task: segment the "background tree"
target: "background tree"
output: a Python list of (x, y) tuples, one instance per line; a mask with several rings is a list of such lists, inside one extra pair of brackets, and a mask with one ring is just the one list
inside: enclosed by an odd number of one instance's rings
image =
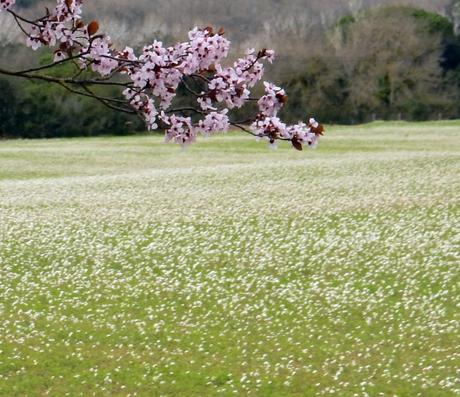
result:
[(284, 113), (288, 119), (296, 115), (296, 109), (306, 105), (328, 122), (350, 123), (370, 121), (376, 118), (419, 120), (443, 117), (458, 117), (460, 62), (460, 41), (453, 31), (453, 24), (445, 17), (419, 9), (407, 7), (382, 7), (357, 15), (342, 18), (324, 41), (322, 52), (318, 52), (306, 62), (303, 72), (285, 84), (295, 93)]
[(380, 118), (396, 118), (401, 114), (410, 119), (423, 119), (428, 113), (435, 114), (442, 112), (451, 114), (452, 110), (448, 106), (454, 94), (443, 81), (441, 62), (442, 50), (440, 33), (430, 31), (424, 21), (420, 21), (410, 13), (410, 9), (390, 8), (372, 12), (347, 26), (343, 42), (338, 43), (337, 56), (342, 60), (349, 85), (349, 100), (355, 116), (362, 120), (369, 114), (377, 113)]

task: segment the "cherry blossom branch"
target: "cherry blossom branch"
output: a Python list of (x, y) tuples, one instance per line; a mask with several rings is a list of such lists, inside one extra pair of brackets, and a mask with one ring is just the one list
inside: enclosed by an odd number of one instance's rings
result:
[[(302, 150), (303, 145), (315, 146), (325, 129), (313, 119), (290, 126), (283, 123), (277, 115), (288, 100), (283, 89), (264, 81), (265, 94), (260, 98), (251, 97), (251, 90), (262, 80), (265, 62), (273, 62), (274, 54), (272, 50), (249, 50), (231, 66), (223, 67), (222, 62), (228, 57), (230, 42), (224, 36), (223, 28), (216, 32), (210, 26), (203, 29), (195, 28), (189, 32), (187, 41), (168, 47), (157, 41), (143, 47), (142, 51), (138, 56), (130, 46), (121, 50), (114, 48), (107, 35), (98, 33), (100, 24), (96, 21), (85, 24), (81, 16), (83, 0), (57, 0), (56, 7), (44, 16), (33, 21), (23, 17), (11, 10), (17, 0), (0, 0), (0, 11), (5, 10), (11, 14), (19, 27), (26, 36), (26, 44), (34, 50), (44, 46), (54, 48), (54, 62), (16, 72), (0, 68), (0, 74), (48, 82), (60, 85), (71, 93), (95, 99), (111, 109), (141, 116), (149, 129), (157, 129), (159, 123), (166, 128), (166, 140), (186, 144), (194, 142), (198, 134), (207, 135), (234, 127), (255, 137), (266, 139), (272, 144), (277, 140), (290, 141), (296, 150)], [(231, 121), (231, 110), (240, 108), (251, 102), (257, 102), (258, 112), (254, 117), (242, 122)], [(172, 106), (180, 86), (192, 96), (198, 106), (176, 107)], [(56, 69), (70, 61), (78, 71), (71, 77), (55, 77), (41, 72)], [(121, 88), (125, 99), (113, 98), (98, 94), (92, 90), (96, 86)], [(191, 113), (202, 118), (194, 123), (191, 117), (178, 116), (177, 113), (184, 115)], [(95, 73), (97, 77), (82, 78), (83, 71)]]

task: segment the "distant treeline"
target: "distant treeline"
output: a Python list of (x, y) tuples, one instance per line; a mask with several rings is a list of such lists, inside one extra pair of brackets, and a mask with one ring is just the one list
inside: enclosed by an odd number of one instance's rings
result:
[[(422, 120), (444, 118), (460, 118), (460, 37), (455, 35), (453, 23), (443, 16), (412, 7), (379, 7), (342, 18), (331, 28), (314, 42), (310, 40), (298, 52), (282, 56), (269, 73), (270, 77), (283, 76), (282, 81), (290, 99), (281, 117), (291, 122), (306, 118), (312, 115), (324, 122), (349, 124), (366, 122), (376, 119), (393, 119)], [(139, 119), (107, 109), (104, 105), (91, 99), (70, 94), (61, 87), (24, 80), (0, 77), (0, 137), (47, 137), (134, 133), (145, 128)], [(286, 77), (279, 68), (287, 70), (289, 65), (300, 60), (302, 65)], [(249, 111), (239, 111), (238, 119), (244, 119), (249, 115)], [(186, 93), (180, 93), (179, 101), (187, 101)], [(43, 54), (42, 62), (49, 61), (50, 54)], [(11, 53), (12, 49), (4, 47), (0, 52), (7, 51)], [(107, 94), (120, 94), (115, 91)], [(64, 75), (67, 70), (60, 70)]]
[(106, 134), (115, 135), (123, 135), (143, 130), (144, 126), (141, 121), (124, 113), (113, 111), (95, 100), (70, 94), (62, 88), (43, 83), (0, 79), (0, 137), (7, 138), (19, 137), (24, 138), (40, 138), (86, 136), (93, 136)]
[(446, 18), (440, 15), (409, 7), (388, 7), (371, 10), (356, 17), (352, 16), (341, 18), (319, 52), (315, 51), (305, 65), (303, 72), (284, 82), (291, 98), (284, 114), (289, 120), (304, 116), (305, 109), (325, 122), (350, 124), (382, 119), (424, 120), (442, 118), (460, 118), (460, 36), (455, 36), (453, 24)]

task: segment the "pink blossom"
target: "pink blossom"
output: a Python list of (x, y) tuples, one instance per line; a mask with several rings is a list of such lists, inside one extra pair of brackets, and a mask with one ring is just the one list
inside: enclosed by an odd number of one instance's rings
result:
[(182, 117), (173, 115), (169, 117), (165, 116), (162, 119), (163, 122), (169, 125), (169, 128), (166, 130), (165, 141), (168, 142), (172, 141), (179, 144), (184, 145), (190, 144), (196, 141), (196, 131), (194, 128), (190, 117)]
[(200, 96), (197, 100), (202, 110), (206, 111), (211, 110), (217, 110), (217, 108), (213, 106), (212, 101), (210, 97), (202, 96)]
[(119, 62), (114, 58), (109, 46), (110, 42), (110, 37), (106, 36), (100, 38), (96, 38), (89, 49), (83, 49), (83, 53), (89, 51), (89, 54), (84, 56), (87, 59), (92, 62), (92, 67), (93, 71), (97, 72), (104, 76), (108, 75), (115, 69), (119, 66)]
[(158, 113), (154, 104), (153, 100), (149, 97), (144, 104), (143, 111), (145, 119), (147, 124), (148, 130), (152, 130), (158, 128), (156, 121)]
[(227, 57), (230, 45), (229, 41), (221, 35), (215, 34), (207, 28), (203, 29), (194, 28), (193, 30), (189, 32), (190, 46), (190, 51), (196, 55), (198, 59), (198, 69), (204, 70), (219, 62), (224, 58)]
[(137, 61), (137, 59), (138, 59), (134, 53), (134, 50), (130, 47), (125, 47), (125, 49), (118, 54), (120, 59), (125, 59), (131, 61)]
[(15, 4), (16, 0), (0, 0), (0, 13), (2, 10), (6, 10), (10, 8)]
[(156, 108), (153, 100), (146, 95), (135, 90), (130, 88), (128, 88), (123, 91), (123, 94), (133, 108), (140, 112), (143, 115), (147, 125), (148, 130), (158, 129), (157, 120), (158, 112)]
[(56, 17), (58, 21), (64, 22), (68, 22), (79, 18), (81, 14), (82, 10), (81, 11), (82, 0), (74, 0), (68, 4), (65, 0), (58, 0), (56, 7), (51, 14), (51, 15)]
[(286, 126), (278, 117), (264, 117), (257, 120), (251, 125), (251, 129), (256, 133), (258, 137), (264, 138), (268, 138), (272, 144), (276, 139), (284, 138), (285, 139), (289, 139), (291, 138)]
[(63, 51), (59, 50), (54, 53), (54, 62), (58, 62), (63, 60), (67, 58), (67, 56)]
[(287, 98), (284, 90), (278, 87), (273, 84), (268, 82), (264, 82), (265, 90), (265, 95), (261, 97), (258, 103), (260, 112), (265, 115), (274, 117), (283, 106)]
[(310, 118), (309, 120), (309, 124), (315, 128), (316, 128), (320, 125), (319, 124), (314, 118)]
[(73, 46), (78, 37), (81, 32), (77, 31), (73, 31), (69, 29), (67, 29), (64, 25), (60, 25), (56, 30), (56, 37), (61, 43), (65, 43), (69, 46)]
[(214, 132), (227, 132), (230, 126), (230, 123), (227, 115), (228, 111), (227, 109), (220, 112), (214, 112), (210, 113), (206, 116), (204, 120), (200, 120), (196, 129), (199, 133), (200, 132), (205, 135), (209, 135)]
[(40, 30), (37, 26), (33, 25), (32, 26), (30, 32), (27, 37), (26, 41), (26, 45), (34, 50), (36, 50), (41, 47), (42, 44), (40, 40)]
[(275, 51), (273, 50), (266, 50), (265, 55), (266, 59), (272, 64), (275, 58)]
[(41, 30), (41, 37), (44, 42), (49, 46), (54, 46), (56, 43), (56, 33), (55, 24), (48, 22), (49, 23), (45, 23), (45, 24)]

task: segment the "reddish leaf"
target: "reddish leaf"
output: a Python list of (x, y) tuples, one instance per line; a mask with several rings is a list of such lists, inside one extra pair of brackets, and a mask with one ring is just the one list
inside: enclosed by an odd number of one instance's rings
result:
[(260, 58), (265, 56), (267, 51), (267, 49), (265, 48), (263, 49), (258, 52), (258, 56), (256, 57)]
[(324, 131), (324, 126), (320, 124), (319, 123), (317, 127), (310, 126), (311, 131), (316, 135), (323, 135)]
[(279, 93), (275, 95), (277, 96), (276, 97), (280, 103), (285, 104), (286, 104), (288, 100), (288, 96), (287, 95), (283, 95)]
[(296, 139), (292, 139), (292, 141), (291, 141), (294, 148), (299, 151), (302, 151), (303, 149), (302, 143), (300, 142)]
[(210, 100), (217, 101), (217, 92), (215, 89), (208, 92), (208, 97), (212, 99)]
[(66, 0), (66, 5), (70, 8), (72, 6), (73, 2), (73, 0)]
[(92, 36), (99, 30), (99, 25), (97, 21), (92, 21), (92, 22), (88, 24), (87, 29), (89, 35)]
[(242, 96), (244, 92), (244, 88), (242, 87), (236, 87), (235, 91), (237, 96)]

